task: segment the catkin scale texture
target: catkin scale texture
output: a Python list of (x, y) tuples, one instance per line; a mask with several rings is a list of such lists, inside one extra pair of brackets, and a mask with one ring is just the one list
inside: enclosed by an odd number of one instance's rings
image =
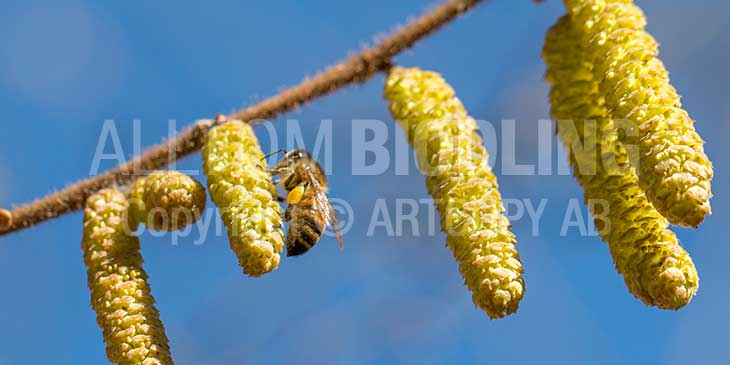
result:
[[(552, 113), (558, 124), (558, 134), (569, 154), (575, 177), (583, 188), (601, 237), (607, 242), (618, 272), (623, 275), (626, 285), (631, 293), (648, 305), (666, 309), (677, 309), (689, 303), (698, 288), (698, 275), (689, 254), (681, 247), (674, 233), (668, 229), (668, 222), (652, 205), (641, 188), (634, 169), (629, 162), (629, 154), (619, 141), (615, 126), (592, 72), (593, 63), (585, 58), (585, 50), (579, 42), (581, 29), (575, 27), (569, 16), (564, 16), (548, 32), (543, 53), (548, 69), (546, 78), (552, 87), (550, 94)], [(574, 148), (581, 141), (588, 145), (583, 149)]]
[(202, 185), (192, 177), (177, 171), (156, 171), (146, 177), (138, 179), (130, 188), (131, 217), (140, 223), (144, 223), (150, 229), (162, 231), (175, 231), (193, 223), (200, 218), (206, 203), (206, 193)]
[(711, 193), (712, 166), (703, 149), (703, 141), (694, 128), (694, 122), (682, 108), (679, 95), (669, 82), (668, 72), (658, 57), (658, 44), (644, 29), (646, 22), (643, 12), (629, 0), (564, 0), (576, 27), (581, 28), (581, 41), (586, 50), (585, 60), (595, 65), (593, 72), (599, 83), (599, 89), (614, 120), (626, 121), (632, 127), (621, 141), (626, 144), (638, 147), (637, 173), (640, 185), (653, 205), (672, 223), (692, 227), (698, 226), (711, 211), (710, 203)]
[(426, 176), (427, 189), (433, 197), (441, 218), (441, 225), (466, 285), (472, 293), (474, 303), (492, 318), (501, 318), (516, 311), (524, 291), (523, 270), (516, 247), (515, 235), (509, 231), (510, 223), (502, 213), (504, 209), (495, 177), (487, 163), (488, 154), (478, 133), (476, 122), (468, 116), (461, 102), (456, 98), (452, 89), (439, 74), (412, 68), (408, 69), (396, 67), (391, 70), (386, 82), (385, 93), (393, 117), (407, 133), (409, 141), (416, 152), (419, 168)]
[(231, 248), (236, 254), (245, 274), (256, 277), (260, 276), (277, 268), (283, 246), (283, 240), (281, 210), (276, 198), (276, 189), (266, 168), (266, 162), (252, 128), (246, 123), (239, 121), (230, 121), (214, 127), (209, 131), (203, 151), (204, 171), (208, 179), (208, 187), (213, 201), (219, 209), (223, 221), (227, 228)]
[(88, 282), (91, 293), (91, 304), (97, 315), (97, 322), (103, 332), (108, 358), (113, 364), (128, 365), (163, 365), (172, 364), (167, 338), (147, 282), (147, 276), (142, 267), (139, 239), (131, 234), (127, 219), (129, 202), (123, 193), (107, 189), (99, 192), (88, 198), (84, 218), (84, 228), (82, 246), (88, 277)]

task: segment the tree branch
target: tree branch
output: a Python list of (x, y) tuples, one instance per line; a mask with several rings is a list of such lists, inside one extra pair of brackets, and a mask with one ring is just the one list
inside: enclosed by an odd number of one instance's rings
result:
[[(378, 72), (389, 68), (391, 58), (440, 28), (481, 2), (483, 0), (448, 0), (439, 6), (401, 28), (376, 45), (350, 57), (343, 62), (330, 67), (311, 78), (292, 88), (288, 89), (257, 104), (232, 114), (226, 119), (236, 119), (254, 123), (275, 117), (280, 114), (353, 83), (362, 83), (368, 80)], [(124, 185), (134, 180), (137, 171), (155, 170), (167, 165), (200, 149), (204, 142), (207, 131), (212, 126), (213, 121), (199, 121), (186, 129), (173, 139), (150, 148), (134, 159), (102, 174), (78, 182), (64, 189), (32, 202), (19, 206), (12, 210), (8, 225), (0, 225), (0, 235), (23, 229), (70, 212), (82, 209), (87, 197), (101, 189), (114, 185)]]

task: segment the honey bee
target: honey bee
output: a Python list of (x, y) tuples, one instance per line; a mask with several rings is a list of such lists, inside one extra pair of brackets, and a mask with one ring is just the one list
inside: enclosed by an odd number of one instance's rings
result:
[(284, 157), (269, 171), (273, 175), (279, 176), (278, 183), (288, 194), (284, 200), (287, 204), (283, 219), (290, 223), (286, 238), (287, 256), (301, 255), (311, 249), (319, 241), (327, 226), (331, 226), (335, 234), (339, 247), (343, 249), (343, 241), (340, 224), (336, 212), (326, 195), (328, 188), (326, 177), (320, 164), (304, 149), (295, 149), (284, 154)]

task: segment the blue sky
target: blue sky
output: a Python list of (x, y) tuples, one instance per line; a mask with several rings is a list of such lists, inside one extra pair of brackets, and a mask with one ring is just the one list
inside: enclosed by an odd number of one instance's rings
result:
[[(382, 97), (383, 77), (344, 90), (280, 117), (274, 126), (281, 141), (287, 138), (286, 118), (300, 121), (306, 146), (313, 146), (320, 119), (333, 119), (332, 196), (346, 200), (354, 208), (354, 224), (345, 237), (346, 249), (340, 252), (330, 237), (305, 256), (283, 260), (278, 270), (257, 280), (242, 275), (225, 237), (209, 233), (201, 245), (194, 234), (172, 245), (170, 236), (142, 236), (145, 263), (177, 364), (268, 364), (307, 363), (334, 364), (552, 363), (641, 364), (728, 363), (727, 330), (730, 326), (728, 219), (728, 134), (730, 127), (730, 39), (729, 2), (718, 0), (645, 2), (637, 1), (649, 17), (649, 30), (662, 44), (662, 55), (715, 165), (713, 213), (698, 230), (675, 229), (694, 260), (701, 278), (699, 292), (690, 305), (674, 313), (646, 307), (628, 293), (610, 258), (607, 248), (597, 237), (582, 237), (576, 228), (561, 236), (561, 225), (571, 199), (583, 199), (579, 187), (571, 176), (498, 176), (504, 198), (548, 201), (536, 236), (528, 218), (513, 221), (525, 270), (526, 294), (516, 315), (493, 321), (473, 305), (442, 235), (407, 234), (392, 238), (382, 227), (367, 235), (376, 201), (383, 198), (391, 217), (396, 215), (396, 199), (428, 199), (423, 179), (412, 166), (408, 176), (396, 176), (393, 167), (378, 176), (352, 176), (350, 120), (377, 119), (388, 123), (390, 151), (401, 134), (394, 128)], [(166, 0), (125, 2), (2, 0), (0, 19), (0, 207), (28, 201), (88, 175), (104, 120), (114, 119), (127, 158), (133, 151), (133, 119), (142, 120), (141, 144), (147, 147), (166, 137), (169, 119), (177, 120), (178, 126), (250, 105), (345, 57), (348, 53), (434, 3), (414, 0), (353, 2), (338, 1), (178, 2)], [(396, 63), (439, 71), (445, 76), (474, 117), (489, 121), (501, 132), (501, 119), (516, 119), (517, 144), (499, 139), (500, 147), (516, 148), (519, 163), (536, 164), (537, 122), (549, 116), (540, 52), (545, 31), (564, 11), (560, 1), (496, 0), (488, 2), (396, 59)], [(80, 249), (81, 213), (76, 213), (31, 229), (0, 238), (0, 324), (0, 364), (106, 364), (102, 339), (91, 308)], [(200, 169), (201, 160), (197, 154), (179, 163), (178, 168)], [(418, 214), (420, 228), (428, 224), (428, 215)], [(113, 162), (103, 161), (102, 169), (113, 168)]]

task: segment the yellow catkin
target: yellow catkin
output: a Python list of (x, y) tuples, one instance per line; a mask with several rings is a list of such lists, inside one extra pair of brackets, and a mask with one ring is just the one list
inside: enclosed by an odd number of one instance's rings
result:
[[(593, 63), (586, 59), (584, 50), (580, 43), (580, 30), (576, 29), (569, 16), (564, 16), (547, 34), (543, 55), (548, 66), (547, 79), (551, 86), (551, 112), (558, 122), (558, 134), (569, 153), (575, 176), (584, 189), (586, 201), (591, 209), (601, 236), (608, 244), (618, 272), (622, 274), (630, 292), (648, 305), (666, 309), (677, 309), (689, 303), (698, 288), (698, 276), (690, 256), (679, 244), (675, 234), (667, 228), (669, 223), (651, 204), (640, 187), (634, 168), (630, 165), (627, 151), (618, 141), (618, 135), (592, 72)], [(586, 145), (584, 149), (578, 148), (582, 140)]]
[(281, 210), (276, 198), (277, 194), (270, 175), (266, 169), (266, 162), (254, 132), (248, 124), (240, 121), (230, 121), (210, 129), (203, 151), (204, 170), (208, 180), (208, 185), (212, 200), (218, 206), (223, 221), (227, 228), (231, 247), (236, 254), (244, 272), (251, 276), (258, 277), (277, 268), (283, 246), (283, 240)]
[(712, 166), (703, 149), (703, 141), (694, 128), (694, 122), (682, 108), (679, 95), (669, 81), (668, 73), (663, 64), (658, 58), (658, 44), (644, 29), (646, 22), (643, 12), (629, 0), (564, 0), (573, 21), (580, 30), (579, 36), (586, 49), (586, 61), (595, 64), (594, 73), (599, 81), (599, 89), (614, 120), (623, 121), (629, 126), (627, 136), (623, 141), (628, 145), (638, 147), (637, 173), (640, 185), (653, 205), (673, 224), (696, 227), (710, 211)]
[(204, 187), (195, 179), (178, 171), (156, 171), (146, 177), (140, 178), (130, 187), (131, 216), (139, 222), (145, 223), (148, 228), (160, 231), (172, 231), (180, 229), (197, 221), (205, 208), (206, 196)]
[(412, 68), (407, 69), (397, 67), (392, 69), (386, 82), (385, 97), (389, 102), (392, 115), (408, 134), (409, 141), (417, 153), (420, 169), (426, 176), (426, 184), (429, 192), (433, 197), (441, 218), (442, 230), (447, 234), (447, 243), (457, 261), (466, 285), (473, 294), (473, 302), (492, 318), (501, 318), (516, 311), (524, 292), (523, 270), (516, 247), (515, 235), (509, 231), (510, 223), (502, 213), (504, 209), (495, 176), (487, 162), (488, 154), (478, 133), (476, 122), (468, 115), (452, 89), (439, 74)]
[(115, 364), (126, 365), (160, 365), (173, 364), (170, 354), (167, 338), (147, 282), (147, 276), (142, 267), (139, 239), (131, 234), (127, 219), (129, 203), (124, 194), (118, 191), (106, 189), (99, 192), (88, 198), (86, 204), (82, 245), (84, 260), (88, 270), (88, 282), (91, 293), (91, 304), (97, 315), (97, 323), (102, 329), (109, 361)]

